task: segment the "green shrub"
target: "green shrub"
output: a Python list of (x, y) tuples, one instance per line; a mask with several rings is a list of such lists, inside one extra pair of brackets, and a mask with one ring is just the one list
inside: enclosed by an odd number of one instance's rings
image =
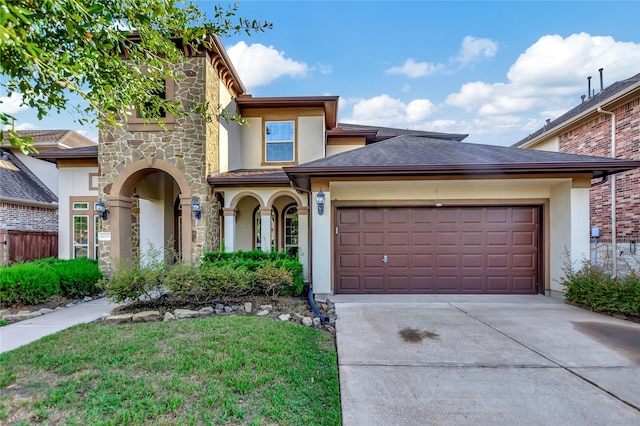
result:
[(254, 249), (250, 251), (244, 251), (240, 250), (232, 252), (224, 252), (220, 251), (210, 252), (206, 252), (203, 257), (203, 262), (209, 263), (213, 263), (226, 260), (230, 261), (249, 260), (260, 262), (261, 261), (272, 261), (286, 259), (297, 259), (297, 257), (291, 256), (284, 252), (273, 251), (269, 252), (265, 252), (260, 249)]
[(0, 270), (0, 302), (7, 305), (14, 304), (36, 304), (48, 301), (53, 296), (59, 293), (60, 287), (58, 275), (50, 269), (31, 263), (21, 263), (4, 268)]
[(172, 266), (167, 272), (164, 279), (164, 287), (173, 293), (178, 297), (183, 298), (189, 295), (193, 295), (197, 296), (202, 290), (202, 276), (198, 267), (181, 263), (179, 263)]
[(117, 303), (135, 301), (141, 298), (152, 298), (160, 292), (163, 279), (165, 273), (164, 268), (160, 268), (156, 263), (141, 265), (139, 259), (120, 259), (115, 262), (115, 267), (111, 275), (108, 280), (100, 280), (97, 286), (103, 289), (107, 298)]
[(200, 296), (205, 302), (212, 299), (236, 298), (256, 293), (252, 272), (243, 267), (236, 268), (232, 265), (219, 266), (203, 264), (200, 270), (201, 280), (201, 287), (199, 291)]
[(60, 295), (64, 297), (75, 298), (93, 295), (98, 292), (97, 284), (103, 277), (96, 260), (85, 258), (41, 262), (39, 264), (48, 266), (59, 276), (60, 284)]
[(565, 264), (565, 275), (561, 282), (565, 289), (565, 299), (571, 303), (596, 311), (610, 314), (615, 313), (636, 317), (640, 317), (640, 277), (637, 272), (632, 271), (626, 275), (616, 278), (611, 277), (601, 268), (588, 261), (584, 261), (580, 269), (575, 270), (572, 265)]
[(292, 274), (287, 269), (282, 266), (278, 267), (272, 262), (265, 264), (254, 273), (254, 281), (259, 292), (269, 296), (284, 295), (290, 292), (293, 282)]

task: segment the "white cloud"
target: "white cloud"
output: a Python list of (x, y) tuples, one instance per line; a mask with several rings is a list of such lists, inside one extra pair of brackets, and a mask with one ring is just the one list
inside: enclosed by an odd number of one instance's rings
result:
[(424, 62), (416, 62), (411, 58), (409, 58), (402, 67), (393, 67), (385, 71), (390, 74), (401, 74), (405, 75), (410, 78), (415, 78), (422, 77), (434, 74), (436, 72), (445, 68), (443, 64), (436, 64)]
[(318, 66), (318, 68), (321, 74), (327, 75), (332, 73), (333, 71), (333, 69), (331, 65), (330, 65), (319, 63)]
[(8, 130), (12, 129), (17, 130), (34, 130), (39, 129), (39, 127), (31, 123), (25, 122), (24, 123), (20, 123), (15, 125), (16, 126), (6, 125), (4, 126), (3, 130)]
[(455, 60), (463, 64), (468, 64), (484, 58), (490, 58), (495, 56), (498, 50), (498, 42), (492, 40), (487, 38), (477, 38), (470, 36), (466, 36), (463, 40), (459, 56)]
[[(640, 44), (616, 41), (611, 37), (592, 36), (586, 33), (580, 33), (564, 38), (558, 35), (548, 35), (542, 37), (519, 56), (506, 75), (508, 82), (500, 83), (471, 82), (463, 85), (458, 93), (449, 94), (445, 104), (476, 112), (482, 116), (505, 115), (542, 108), (548, 111), (565, 111), (578, 104), (580, 92), (585, 93), (587, 85), (586, 76), (593, 75), (591, 88), (599, 92), (599, 83), (598, 68), (604, 68), (604, 86), (629, 77), (637, 73), (640, 60)], [(567, 102), (567, 96), (575, 96), (574, 102)], [(557, 116), (546, 116), (553, 119)]]
[(411, 123), (415, 123), (425, 119), (432, 114), (435, 108), (432, 102), (426, 99), (416, 99), (407, 104), (397, 99), (392, 98), (388, 95), (385, 94), (371, 98), (358, 101), (353, 107), (352, 116), (343, 121), (361, 124), (368, 124), (384, 126), (396, 126), (403, 127)]
[(285, 53), (276, 49), (272, 46), (266, 46), (258, 43), (249, 45), (241, 41), (227, 49), (228, 54), (243, 83), (249, 88), (267, 85), (278, 78), (283, 76), (302, 77), (308, 72), (309, 68), (307, 64), (290, 59), (285, 57)]
[(28, 109), (28, 106), (22, 104), (23, 100), (22, 94), (16, 92), (12, 92), (10, 96), (4, 96), (0, 97), (0, 113), (11, 114)]

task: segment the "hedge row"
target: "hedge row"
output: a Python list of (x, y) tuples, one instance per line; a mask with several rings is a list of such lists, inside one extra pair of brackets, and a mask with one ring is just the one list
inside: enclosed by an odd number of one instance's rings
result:
[(117, 303), (137, 300), (141, 298), (151, 298), (167, 290), (181, 298), (187, 298), (199, 303), (206, 303), (212, 300), (220, 300), (251, 295), (287, 295), (296, 296), (301, 294), (304, 286), (301, 263), (295, 258), (279, 252), (266, 253), (259, 250), (244, 252), (240, 251), (231, 253), (207, 252), (200, 267), (179, 263), (169, 266), (162, 262), (143, 262), (127, 260), (119, 262), (109, 280), (104, 280), (100, 283), (107, 297)]
[(48, 258), (31, 262), (15, 264), (11, 266), (0, 269), (0, 302), (4, 305), (21, 304), (26, 305), (46, 302), (56, 295), (71, 298), (75, 298), (92, 295), (98, 293), (97, 282), (102, 278), (102, 274), (98, 267), (97, 261), (85, 258), (66, 260), (54, 258)]
[(587, 261), (583, 263), (580, 269), (576, 270), (570, 265), (565, 265), (565, 275), (562, 282), (565, 288), (565, 299), (570, 303), (598, 312), (610, 314), (620, 314), (640, 318), (640, 275), (635, 271), (631, 270), (628, 274), (615, 278), (608, 275), (602, 268), (598, 267)]

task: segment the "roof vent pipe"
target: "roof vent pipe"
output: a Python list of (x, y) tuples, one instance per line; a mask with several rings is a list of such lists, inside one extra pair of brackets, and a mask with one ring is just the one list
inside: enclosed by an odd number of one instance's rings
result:
[(588, 78), (587, 76), (588, 84), (588, 96), (590, 100), (591, 97), (591, 78), (592, 78), (590, 75)]
[(581, 95), (582, 104), (583, 103), (585, 102), (586, 95)]
[(603, 89), (603, 68), (601, 68), (599, 69), (600, 81), (600, 90), (602, 93)]

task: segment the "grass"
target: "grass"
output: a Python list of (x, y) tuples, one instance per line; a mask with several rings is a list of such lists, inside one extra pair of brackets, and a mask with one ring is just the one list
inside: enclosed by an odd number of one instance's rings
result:
[(341, 423), (336, 350), (331, 335), (311, 328), (254, 317), (229, 316), (161, 323), (151, 323), (105, 326), (96, 323), (77, 326), (44, 338), (31, 344), (0, 355), (0, 424), (143, 425), (203, 424), (242, 425), (337, 425)]

